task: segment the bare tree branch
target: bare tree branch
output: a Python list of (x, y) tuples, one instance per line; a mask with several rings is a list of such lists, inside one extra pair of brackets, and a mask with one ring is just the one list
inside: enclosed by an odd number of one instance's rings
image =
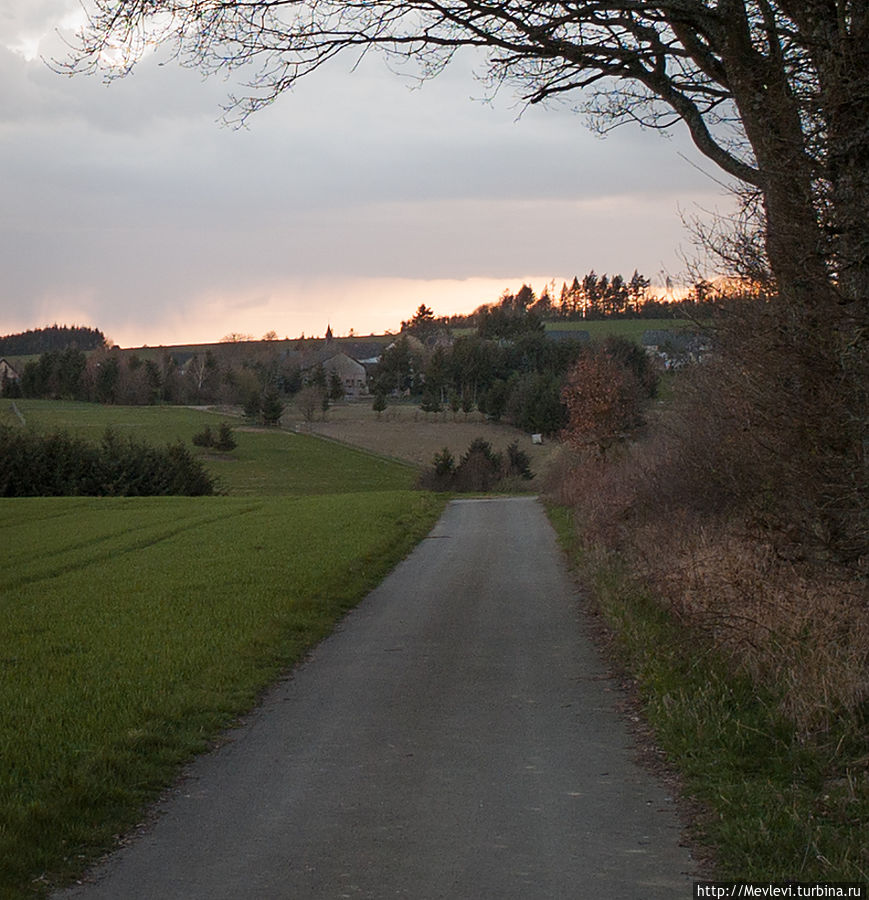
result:
[[(848, 297), (866, 299), (869, 289), (869, 13), (864, 0), (584, 0), (580, 2), (530, 2), (523, 0), (100, 0), (85, 0), (91, 15), (66, 60), (55, 65), (63, 72), (102, 72), (108, 79), (125, 75), (156, 44), (168, 45), (179, 62), (211, 72), (244, 68), (250, 72), (247, 95), (231, 101), (242, 119), (276, 99), (296, 82), (347, 51), (358, 57), (376, 49), (422, 78), (435, 77), (461, 47), (481, 48), (486, 58), (485, 78), (493, 89), (510, 84), (528, 104), (575, 96), (577, 106), (597, 118), (603, 131), (626, 120), (661, 129), (682, 120), (699, 150), (729, 175), (763, 191), (770, 260), (782, 287), (804, 297), (846, 287)], [(799, 256), (799, 271), (786, 269)]]

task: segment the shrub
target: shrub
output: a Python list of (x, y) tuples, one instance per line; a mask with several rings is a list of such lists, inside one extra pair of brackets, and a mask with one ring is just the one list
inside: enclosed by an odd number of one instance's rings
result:
[(642, 412), (643, 388), (631, 368), (603, 349), (595, 353), (588, 353), (579, 358), (570, 370), (561, 395), (568, 412), (568, 422), (564, 430), (564, 437), (577, 448), (595, 447), (602, 458), (613, 445), (623, 441), (643, 422)]
[(418, 486), (426, 490), (469, 492), (484, 492), (493, 489), (509, 478), (533, 479), (528, 457), (515, 442), (508, 447), (506, 461), (502, 454), (493, 451), (490, 443), (482, 438), (473, 440), (457, 466), (450, 450), (445, 447), (434, 456), (432, 466), (420, 475)]
[(492, 450), (491, 443), (481, 437), (473, 439), (461, 461), (464, 462), (473, 454), (477, 454), (481, 455), (496, 466), (500, 466), (501, 460), (501, 455)]
[(209, 426), (205, 426), (205, 428), (200, 432), (194, 435), (192, 439), (193, 444), (197, 446), (209, 448), (214, 446), (214, 437)]
[[(801, 736), (831, 729), (836, 721), (856, 717), (869, 705), (869, 679), (865, 663), (869, 649), (869, 618), (866, 613), (865, 584), (855, 573), (827, 558), (816, 558), (800, 540), (800, 531), (772, 531), (755, 512), (762, 497), (755, 458), (736, 452), (735, 438), (717, 415), (706, 415), (708, 405), (695, 396), (688, 405), (667, 409), (650, 435), (608, 460), (588, 454), (562, 458), (562, 470), (550, 472), (553, 498), (572, 509), (577, 528), (586, 546), (619, 554), (631, 571), (673, 616), (706, 636), (733, 666), (779, 697), (780, 708)], [(770, 508), (782, 498), (767, 498)]]
[(227, 423), (221, 423), (218, 432), (218, 436), (214, 443), (214, 448), (223, 452), (228, 452), (236, 448), (237, 444), (233, 434), (231, 426)]
[(440, 477), (448, 477), (453, 475), (455, 471), (455, 461), (453, 455), (446, 446), (441, 451), (434, 456), (433, 463), (435, 474)]
[(207, 472), (201, 462), (192, 456), (183, 443), (178, 442), (165, 447), (165, 456), (159, 459), (161, 472), (163, 476), (162, 489), (153, 491), (157, 494), (182, 495), (196, 496), (209, 495), (215, 492), (215, 481)]
[(869, 418), (869, 342), (854, 333), (842, 310), (826, 310), (824, 316), (788, 306), (778, 298), (766, 303), (746, 301), (730, 304), (714, 322), (715, 358), (699, 368), (688, 386), (691, 394), (689, 417), (720, 436), (712, 448), (714, 466), (741, 474), (727, 480), (727, 488), (762, 530), (799, 545), (805, 555), (848, 565), (865, 577), (869, 560), (869, 468), (866, 464), (866, 423)]
[(420, 405), (420, 409), (424, 412), (429, 413), (440, 413), (443, 409), (438, 392), (429, 390), (424, 392)]
[(506, 447), (507, 456), (505, 473), (507, 477), (514, 476), (518, 476), (524, 479), (529, 480), (534, 477), (530, 467), (530, 459), (527, 453), (519, 448), (517, 440)]
[(445, 447), (433, 457), (432, 466), (421, 474), (418, 483), (419, 487), (426, 490), (441, 491), (450, 491), (453, 487), (455, 472), (455, 460), (449, 449)]
[(453, 481), (453, 486), (455, 490), (463, 492), (483, 492), (491, 490), (501, 477), (501, 471), (499, 459), (481, 447), (472, 446), (470, 450), (465, 454), (456, 469)]
[(212, 432), (210, 426), (206, 426), (203, 431), (198, 433), (193, 437), (192, 441), (194, 445), (226, 452), (233, 450), (237, 445), (232, 432), (231, 426), (227, 423), (221, 423), (219, 427), (217, 437)]
[(262, 399), (259, 392), (251, 392), (244, 404), (244, 414), (246, 418), (252, 421), (258, 421), (262, 410)]

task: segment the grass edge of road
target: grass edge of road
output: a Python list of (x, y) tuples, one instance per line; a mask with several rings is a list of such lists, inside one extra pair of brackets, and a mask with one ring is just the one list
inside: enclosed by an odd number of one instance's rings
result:
[(546, 510), (570, 565), (591, 604), (591, 613), (603, 624), (605, 651), (625, 674), (667, 767), (679, 780), (684, 808), (691, 810), (687, 833), (706, 877), (776, 882), (867, 882), (865, 863), (869, 817), (869, 757), (862, 753), (862, 771), (842, 761), (860, 759), (857, 734), (845, 730), (800, 742), (791, 723), (779, 711), (776, 697), (761, 690), (712, 651), (703, 636), (690, 631), (662, 608), (617, 556), (582, 544), (568, 508), (547, 503)]

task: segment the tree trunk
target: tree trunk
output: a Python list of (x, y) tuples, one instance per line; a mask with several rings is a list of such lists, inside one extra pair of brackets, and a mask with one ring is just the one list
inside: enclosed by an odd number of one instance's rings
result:
[(734, 392), (745, 400), (745, 420), (757, 457), (757, 469), (769, 478), (762, 493), (781, 522), (798, 524), (808, 543), (818, 541), (839, 559), (850, 561), (859, 556), (865, 516), (865, 473), (861, 460), (865, 422), (864, 351), (860, 349), (861, 330), (854, 316), (867, 308), (869, 276), (869, 97), (854, 89), (864, 76), (856, 70), (869, 58), (869, 50), (846, 54), (833, 51), (823, 35), (814, 43), (825, 67), (820, 82), (828, 156), (814, 157), (809, 142), (818, 137), (805, 128), (803, 98), (795, 96), (778, 48), (770, 43), (761, 54), (753, 48), (742, 3), (721, 1), (729, 14), (723, 51), (732, 95), (754, 153), (766, 217), (766, 250), (777, 288), (777, 298), (734, 322), (728, 373)]
[(817, 174), (826, 190), (825, 224), (829, 238), (831, 264), (842, 301), (864, 324), (869, 291), (869, 8), (864, 0), (840, 0), (836, 4), (825, 0), (782, 0), (784, 11), (795, 22), (817, 77), (817, 113), (821, 124), (815, 137), (824, 147), (821, 170)]
[(869, 298), (869, 46), (848, 46), (854, 42), (843, 41), (838, 53), (831, 52), (821, 69), (822, 83), (821, 95), (825, 105), (825, 118), (828, 124), (828, 146), (827, 175), (830, 185), (831, 219), (830, 227), (833, 234), (834, 263), (843, 298), (864, 315)]
[(740, 3), (727, 3), (727, 22), (723, 33), (722, 52), (729, 78), (729, 85), (747, 136), (755, 155), (767, 222), (766, 249), (779, 293), (787, 302), (808, 310), (817, 304), (824, 305), (830, 300), (833, 289), (828, 263), (828, 244), (816, 208), (813, 187), (815, 175), (813, 162), (807, 152), (798, 102), (789, 83), (785, 69), (774, 48), (762, 55), (753, 48), (744, 5)]

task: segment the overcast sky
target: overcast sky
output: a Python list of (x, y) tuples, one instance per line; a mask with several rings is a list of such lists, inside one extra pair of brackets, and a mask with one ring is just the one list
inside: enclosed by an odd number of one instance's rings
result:
[(635, 268), (658, 284), (667, 273), (677, 282), (690, 242), (680, 217), (728, 205), (710, 164), (704, 163), (681, 132), (669, 140), (635, 128), (618, 129), (603, 140), (587, 131), (581, 118), (565, 110), (520, 110), (506, 91), (487, 104), (467, 58), (418, 90), (392, 73), (374, 56), (353, 73), (349, 56), (312, 76), (238, 131), (220, 124), (221, 105), (230, 89), (226, 82), (150, 58), (128, 78), (106, 86), (96, 77), (61, 78), (39, 58), (61, 56), (60, 35), (80, 16), (79, 0), (2, 0), (0, 7), (0, 267), (0, 335), (58, 322), (97, 326), (121, 346), (217, 341), (228, 332), (322, 335), (329, 322), (336, 334), (392, 331), (424, 301), (439, 314), (467, 312), (528, 280), (535, 289), (590, 271), (630, 274)]

